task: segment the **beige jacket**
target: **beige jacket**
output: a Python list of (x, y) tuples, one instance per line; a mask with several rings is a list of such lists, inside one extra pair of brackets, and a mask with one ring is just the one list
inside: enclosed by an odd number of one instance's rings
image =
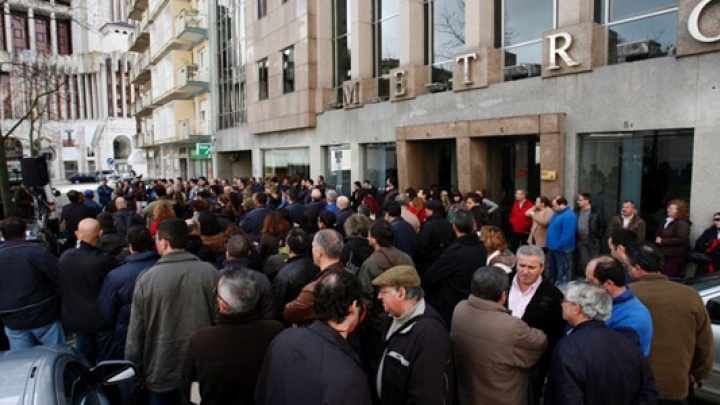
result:
[(546, 247), (546, 239), (548, 226), (551, 219), (555, 212), (549, 207), (546, 207), (540, 211), (533, 209), (526, 212), (526, 215), (533, 217), (533, 224), (528, 239), (528, 244), (536, 245), (542, 248)]
[(456, 306), (453, 317), (450, 337), (453, 344), (459, 395), (461, 405), (487, 404), (504, 405), (528, 404), (528, 371), (540, 358), (547, 348), (547, 337), (541, 330), (531, 328), (523, 321), (512, 316), (505, 307), (497, 303), (479, 298), (471, 295), (467, 300), (462, 301)]

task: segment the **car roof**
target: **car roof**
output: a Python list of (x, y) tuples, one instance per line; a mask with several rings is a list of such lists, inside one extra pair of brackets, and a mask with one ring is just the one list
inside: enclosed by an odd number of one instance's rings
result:
[(704, 302), (715, 297), (720, 296), (720, 274), (709, 274), (702, 276), (693, 278), (683, 281), (683, 283), (697, 290)]
[[(20, 399), (29, 394), (28, 389), (33, 390), (28, 384), (39, 375), (52, 370), (54, 365), (60, 357), (70, 355), (77, 358), (72, 349), (66, 346), (59, 346), (55, 347), (47, 346), (36, 346), (26, 350), (0, 352), (0, 403), (19, 403)], [(53, 387), (36, 387), (44, 390)]]

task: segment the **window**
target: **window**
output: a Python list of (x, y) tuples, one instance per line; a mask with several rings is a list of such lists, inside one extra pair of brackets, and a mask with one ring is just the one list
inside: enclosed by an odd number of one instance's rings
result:
[(351, 24), (352, 18), (349, 0), (333, 0), (333, 59), (334, 85), (338, 90), (338, 101), (342, 100), (342, 89), (343, 83), (351, 78)]
[(445, 89), (452, 89), (453, 61), (453, 55), (460, 53), (465, 49), (465, 0), (425, 0), (425, 64), (432, 66), (429, 79), (429, 83), (441, 83)]
[(247, 123), (246, 104), (246, 79), (245, 30), (244, 26), (245, 16), (245, 0), (226, 0), (217, 3), (217, 41), (218, 45), (217, 62), (208, 65), (217, 70), (218, 124), (219, 129), (230, 128)]
[(392, 177), (397, 178), (397, 166), (396, 143), (377, 143), (375, 144), (369, 144), (365, 145), (364, 174), (364, 179), (368, 179), (372, 184), (377, 186), (384, 185), (387, 178)]
[(652, 238), (658, 225), (665, 217), (665, 204), (670, 200), (677, 198), (683, 199), (689, 202), (692, 174), (693, 130), (664, 130), (616, 133), (589, 134), (580, 137), (579, 176), (579, 191), (591, 193), (593, 197), (593, 205), (602, 210), (608, 220), (618, 213), (623, 201), (632, 200), (648, 226), (647, 235)]
[(399, 67), (400, 41), (400, 33), (399, 0), (373, 0), (373, 6), (372, 10), (373, 20), (373, 42), (374, 64), (374, 76), (378, 78), (378, 96), (382, 99), (389, 97), (389, 78), (390, 70)]
[(504, 72), (505, 80), (513, 80), (535, 76), (539, 76), (541, 72), (542, 54), (542, 33), (557, 28), (557, 0), (496, 0), (496, 33), (495, 38), (497, 47), (502, 47), (504, 56)]
[(295, 77), (294, 54), (294, 49), (292, 46), (285, 49), (281, 52), (283, 61), (282, 68), (283, 76), (282, 74), (283, 84), (283, 94), (294, 92), (295, 88)]
[(260, 19), (266, 16), (267, 14), (267, 0), (257, 0), (258, 19)]
[(595, 21), (604, 25), (608, 28), (608, 64), (620, 63), (670, 55), (674, 54), (678, 22), (678, 0), (639, 0), (630, 2), (618, 0), (595, 0)]
[(334, 186), (339, 194), (348, 196), (351, 192), (351, 148), (349, 144), (344, 145), (324, 147), (326, 159), (326, 167), (328, 170), (325, 174), (326, 183)]
[(258, 78), (259, 96), (259, 100), (266, 100), (268, 97), (268, 65), (267, 58), (261, 60), (257, 63), (258, 67)]
[(306, 148), (291, 148), (287, 149), (275, 149), (263, 151), (264, 163), (264, 168), (263, 170), (264, 176), (291, 177), (305, 178), (309, 176), (310, 172), (309, 159), (309, 150)]

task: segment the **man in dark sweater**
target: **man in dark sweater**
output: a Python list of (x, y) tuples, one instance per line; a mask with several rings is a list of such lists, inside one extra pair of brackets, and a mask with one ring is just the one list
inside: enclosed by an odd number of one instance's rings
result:
[(283, 330), (283, 325), (276, 320), (261, 320), (255, 308), (259, 297), (256, 281), (247, 269), (231, 269), (223, 274), (219, 281), (217, 289), (217, 302), (221, 311), (216, 325), (198, 330), (190, 339), (187, 354), (182, 371), (183, 391), (186, 398), (190, 399), (191, 385), (194, 381), (198, 382), (203, 404), (228, 404), (253, 403), (256, 383), (266, 351), (274, 337)]

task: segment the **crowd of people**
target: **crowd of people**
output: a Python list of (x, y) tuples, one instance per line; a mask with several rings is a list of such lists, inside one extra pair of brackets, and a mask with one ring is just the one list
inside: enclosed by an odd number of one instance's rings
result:
[[(708, 313), (696, 291), (674, 281), (694, 251), (710, 257), (704, 268), (714, 272), (720, 238), (720, 216), (690, 249), (686, 203), (675, 199), (668, 204), (667, 219), (652, 242), (646, 242), (646, 227), (631, 201), (624, 202), (621, 214), (607, 222), (588, 194), (579, 194), (575, 211), (563, 196), (529, 198), (527, 190), (517, 190), (505, 229), (489, 223), (498, 206), (479, 191), (464, 194), (437, 188), (400, 190), (392, 177), (380, 191), (367, 181), (354, 183), (350, 196), (340, 195), (319, 176), (316, 183), (309, 179), (174, 179), (118, 183), (114, 189), (104, 182), (95, 190), (70, 191), (61, 218), (62, 249), (54, 253), (44, 242), (26, 239), (27, 221), (15, 216), (2, 221), (0, 314), (11, 350), (70, 343), (90, 362), (127, 358), (142, 370), (141, 384), (121, 387), (113, 402), (128, 404), (143, 396), (151, 404), (180, 404), (190, 402), (194, 383), (203, 404), (577, 404), (626, 404), (685, 403), (693, 387), (710, 374), (715, 351)], [(600, 254), (606, 244), (611, 254)]]

